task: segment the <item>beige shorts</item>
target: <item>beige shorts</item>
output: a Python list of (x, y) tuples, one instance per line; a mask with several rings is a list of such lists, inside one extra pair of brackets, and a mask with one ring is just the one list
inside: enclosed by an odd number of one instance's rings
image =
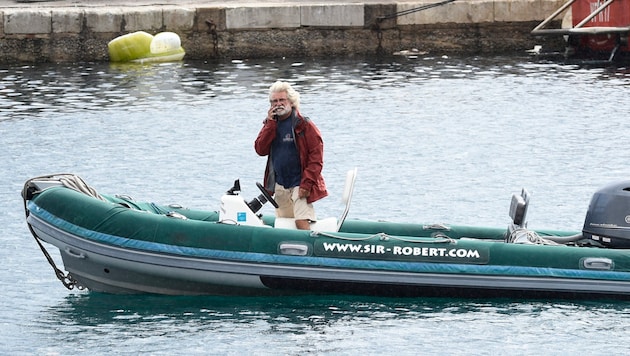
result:
[(294, 218), (297, 220), (304, 220), (317, 221), (313, 205), (307, 202), (306, 198), (298, 199), (299, 187), (295, 187), (287, 189), (277, 183), (275, 186), (274, 200), (278, 203), (279, 208), (276, 209), (276, 216), (286, 218)]

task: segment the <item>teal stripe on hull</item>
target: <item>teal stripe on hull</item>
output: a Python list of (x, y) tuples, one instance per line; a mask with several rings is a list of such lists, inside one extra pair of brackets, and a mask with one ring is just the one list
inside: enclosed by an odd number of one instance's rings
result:
[(150, 252), (196, 258), (207, 259), (217, 259), (236, 262), (273, 264), (350, 269), (391, 271), (398, 272), (431, 273), (509, 276), (542, 277), (547, 277), (620, 281), (630, 281), (630, 272), (603, 271), (555, 268), (500, 265), (487, 265), (389, 261), (369, 259), (339, 258), (308, 256), (304, 257), (246, 251), (234, 251), (184, 246), (121, 237), (84, 228), (60, 218), (40, 207), (34, 201), (28, 201), (28, 208), (31, 214), (56, 227), (73, 235), (96, 242), (118, 247)]

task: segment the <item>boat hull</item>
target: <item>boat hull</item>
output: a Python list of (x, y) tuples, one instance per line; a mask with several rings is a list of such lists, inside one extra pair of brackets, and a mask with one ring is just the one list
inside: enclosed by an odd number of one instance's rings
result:
[[(427, 296), (602, 299), (607, 298), (630, 299), (630, 249), (612, 248), (590, 239), (585, 234), (568, 231), (530, 231), (517, 224), (524, 224), (528, 194), (523, 193), (511, 202), (510, 216), (518, 217), (507, 229), (439, 224), (394, 223), (379, 221), (345, 220), (326, 231), (307, 231), (276, 226), (275, 217), (251, 214), (251, 219), (238, 219), (246, 204), (233, 214), (188, 209), (180, 206), (138, 202), (126, 197), (99, 194), (76, 176), (62, 175), (28, 180), (23, 191), (28, 226), (58, 277), (69, 288), (77, 287), (105, 293), (148, 293), (172, 295), (223, 295), (256, 296), (306, 294), (353, 294), (404, 297)], [(46, 242), (59, 249), (66, 274), (58, 268), (46, 249)], [(624, 182), (613, 186), (619, 189), (630, 185)], [(233, 195), (229, 201), (242, 199)]]
[(78, 285), (97, 292), (114, 293), (148, 293), (174, 295), (252, 295), (268, 295), (273, 293), (264, 286), (256, 273), (252, 273), (257, 267), (220, 261), (129, 250), (78, 238), (31, 215), (29, 222), (33, 230), (42, 240), (55, 246), (59, 249), (65, 268), (78, 283)]
[(630, 295), (630, 281), (597, 279), (486, 274), (474, 275), (467, 273), (424, 273), (344, 268), (336, 268), (329, 266), (300, 266), (284, 264), (265, 264), (179, 256), (120, 248), (79, 238), (31, 215), (28, 222), (38, 237), (59, 248), (66, 269), (79, 285), (96, 292), (113, 293), (150, 293), (172, 295), (229, 295), (256, 296), (310, 294), (353, 294), (398, 297), (439, 296), (465, 297), (574, 298), (586, 299), (615, 298), (629, 299)]

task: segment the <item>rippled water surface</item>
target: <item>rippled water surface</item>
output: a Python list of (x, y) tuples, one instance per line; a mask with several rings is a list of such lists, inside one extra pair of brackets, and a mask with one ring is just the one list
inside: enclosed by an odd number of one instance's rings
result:
[(397, 299), (354, 297), (233, 298), (203, 297), (115, 296), (67, 290), (60, 284), (26, 227), (20, 191), (25, 180), (38, 175), (64, 172), (76, 173), (101, 192), (128, 194), (138, 199), (218, 210), (219, 197), (240, 177), (245, 197), (258, 195), (254, 182), (261, 180), (266, 159), (256, 156), (252, 145), (267, 109), (266, 88), (277, 79), (290, 80), (302, 94), (302, 109), (322, 130), (326, 152), (324, 172), (331, 196), (315, 204), (319, 216), (337, 215), (341, 211), (340, 196), (346, 170), (357, 166), (359, 172), (349, 218), (497, 226), (507, 226), (510, 195), (525, 187), (532, 193), (529, 227), (580, 230), (591, 195), (604, 184), (629, 178), (630, 131), (628, 127), (630, 72), (625, 67), (601, 68), (538, 61), (528, 57), (468, 58), (425, 57), (388, 60), (303, 61), (290, 59), (214, 63), (196, 62), (142, 66), (99, 63), (20, 65), (0, 69), (0, 256), (3, 263), (0, 305), (0, 352), (8, 354), (247, 354), (624, 354), (630, 345), (627, 339), (629, 303), (616, 301)]

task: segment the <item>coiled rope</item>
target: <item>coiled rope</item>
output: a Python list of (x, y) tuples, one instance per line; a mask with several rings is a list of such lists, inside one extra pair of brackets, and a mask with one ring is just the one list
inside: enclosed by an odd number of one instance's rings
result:
[(100, 200), (105, 200), (94, 188), (90, 186), (80, 177), (76, 175), (72, 174), (64, 174), (57, 179), (66, 187), (96, 198)]
[(534, 231), (528, 230), (524, 228), (518, 228), (511, 232), (508, 238), (508, 242), (518, 244), (526, 244), (549, 245), (560, 245), (557, 242), (544, 238)]

